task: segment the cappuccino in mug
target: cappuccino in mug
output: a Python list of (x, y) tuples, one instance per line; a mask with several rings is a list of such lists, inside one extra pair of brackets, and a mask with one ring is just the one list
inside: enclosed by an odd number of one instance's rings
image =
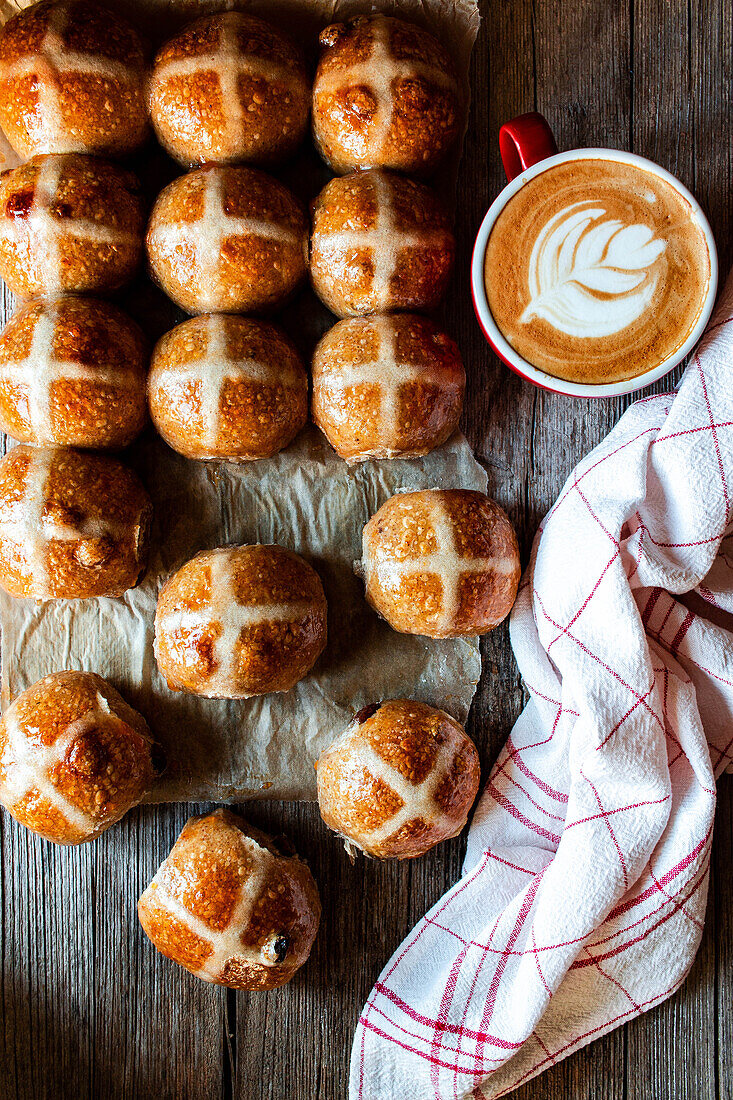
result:
[(635, 164), (598, 157), (565, 161), (533, 177), (507, 202), (491, 230), (484, 261), (484, 278), (489, 309), (506, 340), (524, 360), (549, 374), (573, 382), (603, 384), (637, 377), (665, 362), (686, 342), (704, 307), (711, 276), (711, 259), (706, 237), (687, 199), (667, 180)]

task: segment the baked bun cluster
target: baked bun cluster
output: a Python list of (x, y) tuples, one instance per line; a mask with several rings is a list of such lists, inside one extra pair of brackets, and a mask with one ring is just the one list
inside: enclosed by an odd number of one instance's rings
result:
[(396, 494), (386, 501), (364, 527), (362, 568), (367, 602), (398, 632), (440, 638), (482, 635), (497, 626), (509, 613), (516, 597), (520, 576), (520, 564), (516, 534), (505, 512), (487, 496), (477, 491), (439, 489)]
[(315, 350), (312, 365), (312, 417), (339, 456), (351, 464), (371, 458), (382, 459), (421, 457), (445, 442), (457, 430), (465, 389), (465, 373), (458, 348), (452, 339), (428, 318), (410, 313), (343, 319), (326, 333)]
[(219, 459), (237, 462), (269, 457), (287, 446), (306, 423), (308, 412), (308, 377), (294, 346), (276, 326), (266, 322), (227, 314), (208, 314), (187, 320), (163, 336), (153, 352), (148, 383), (148, 395), (151, 418), (160, 435), (172, 448), (192, 459)]
[(5, 711), (0, 722), (0, 802), (24, 827), (57, 844), (77, 844), (94, 839), (136, 805), (151, 785), (160, 766), (160, 757), (145, 720), (102, 677), (88, 672), (66, 671), (46, 676), (19, 695)]
[(218, 698), (245, 698), (270, 692), (288, 691), (310, 671), (327, 643), (326, 599), (320, 579), (311, 566), (295, 553), (277, 545), (249, 545), (204, 551), (183, 565), (165, 584), (158, 599), (155, 622), (155, 650), (158, 666), (170, 688)]
[[(13, 17), (0, 32), (0, 123), (25, 164), (0, 174), (0, 276), (24, 302), (0, 336), (0, 426), (21, 443), (0, 461), (0, 585), (14, 597), (40, 600), (121, 597), (145, 572), (152, 505), (138, 478), (115, 458), (93, 452), (127, 447), (145, 426), (147, 410), (164, 441), (187, 458), (242, 462), (271, 457), (291, 442), (308, 418), (308, 379), (296, 350), (276, 325), (236, 314), (273, 312), (284, 305), (310, 273), (316, 293), (341, 320), (319, 343), (313, 362), (313, 417), (345, 461), (418, 457), (447, 441), (458, 425), (466, 378), (457, 347), (435, 323), (413, 312), (438, 306), (451, 276), (455, 245), (448, 217), (434, 191), (404, 174), (430, 175), (459, 134), (463, 104), (453, 63), (432, 34), (401, 20), (372, 14), (326, 28), (313, 90), (299, 48), (270, 23), (242, 11), (198, 18), (161, 46), (149, 70), (143, 42), (119, 14), (90, 0), (44, 0)], [(200, 977), (235, 989), (268, 990), (287, 982), (308, 957), (321, 914), (317, 888), (306, 865), (226, 809), (190, 820), (137, 906), (141, 924), (159, 951)], [(248, 545), (206, 550), (182, 565), (159, 592), (153, 653), (169, 689), (236, 700), (291, 689), (313, 669), (327, 642), (327, 604), (320, 578), (307, 561), (279, 545)], [(17, 820), (47, 839), (69, 845), (93, 839), (142, 799), (161, 767), (147, 723), (99, 675), (66, 671), (49, 675), (18, 696), (0, 721), (0, 801)], [(354, 846), (375, 857), (413, 858), (461, 829), (477, 792), (477, 751), (455, 719), (422, 703), (399, 699), (365, 708), (317, 762), (322, 818)], [(482, 633), (503, 619), (513, 602), (519, 575), (516, 539), (504, 512), (480, 493), (439, 490), (394, 496), (363, 530), (366, 598), (398, 630), (443, 637)], [(149, 272), (171, 300), (193, 316), (161, 337), (148, 367), (146, 341), (130, 317), (94, 295), (113, 293), (137, 275), (145, 246)], [(310, 243), (305, 211), (287, 187), (259, 169), (291, 157), (303, 139), (312, 108), (314, 141), (337, 176), (315, 198)], [(149, 135), (149, 115), (158, 141), (187, 170), (159, 192), (146, 223), (140, 183), (118, 160), (140, 149)]]
[(138, 583), (146, 567), (152, 505), (138, 478), (115, 458), (64, 448), (40, 448), (18, 445), (0, 460), (0, 585), (14, 597), (40, 600), (55, 598), (75, 599), (96, 596), (119, 596)]
[(339, 455), (348, 462), (421, 456), (445, 442), (457, 427), (466, 379), (455, 345), (425, 319), (413, 314), (403, 322), (382, 315), (433, 309), (441, 303), (453, 267), (455, 244), (449, 219), (434, 190), (401, 173), (427, 176), (438, 166), (461, 129), (462, 99), (453, 63), (441, 44), (425, 29), (396, 18), (373, 13), (329, 26), (320, 35), (321, 55), (313, 87), (312, 127), (316, 147), (338, 176), (326, 185), (313, 203), (310, 274), (314, 290), (328, 308), (340, 318), (380, 315), (370, 320), (338, 325), (320, 342), (313, 360), (313, 417)]
[(234, 11), (197, 19), (164, 44), (155, 57), (149, 87), (150, 113), (158, 141), (174, 158), (186, 165), (244, 163), (265, 164), (290, 157), (305, 136), (310, 106), (310, 87), (302, 52), (271, 24), (255, 16)]
[(348, 849), (351, 845), (372, 857), (405, 859), (420, 856), (436, 844), (457, 834), (464, 827), (478, 790), (479, 766), (477, 750), (458, 722), (444, 712), (416, 701), (395, 700), (369, 706), (360, 711), (341, 735), (318, 757), (317, 772), (319, 809), (326, 824), (346, 839)]
[(311, 247), (311, 277), (314, 289), (325, 305), (340, 317), (405, 310), (430, 310), (438, 305), (445, 291), (453, 264), (455, 244), (447, 215), (434, 192), (413, 180), (377, 168), (330, 180), (314, 202)]
[(0, 429), (19, 441), (41, 446), (58, 445), (94, 449), (116, 449), (125, 447), (139, 434), (146, 422), (147, 343), (138, 326), (120, 309), (100, 299), (68, 295), (51, 301), (36, 299), (19, 308), (0, 335)]
[(160, 952), (203, 980), (236, 989), (259, 991), (273, 989), (287, 983), (308, 958), (322, 913), (317, 887), (308, 867), (291, 851), (283, 852), (276, 842), (227, 809), (220, 809), (203, 816), (190, 818), (164, 863), (138, 901), (138, 913), (143, 929)]
[(432, 34), (403, 20), (375, 14), (328, 26), (320, 35), (321, 54), (313, 89), (313, 133), (316, 144), (327, 163), (339, 174), (376, 166), (408, 173), (428, 174), (438, 165), (458, 135), (461, 119), (461, 101), (456, 73), (451, 58)]
[(153, 277), (176, 304), (191, 314), (211, 311), (240, 312), (271, 310), (282, 305), (305, 277), (307, 265), (307, 229), (305, 215), (298, 201), (283, 184), (262, 172), (251, 168), (207, 166), (177, 178), (159, 194), (149, 219), (146, 241), (148, 258)]
[(0, 31), (0, 124), (14, 150), (23, 158), (43, 153), (83, 153), (121, 157), (137, 150), (147, 138), (149, 129), (145, 98), (146, 61), (143, 43), (134, 28), (115, 10), (93, 0), (45, 0), (14, 15)]

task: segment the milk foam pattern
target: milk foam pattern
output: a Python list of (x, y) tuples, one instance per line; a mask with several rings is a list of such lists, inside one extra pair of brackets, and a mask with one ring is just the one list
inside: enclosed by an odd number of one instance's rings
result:
[(624, 225), (619, 219), (609, 217), (605, 208), (587, 199), (564, 208), (550, 219), (537, 237), (530, 256), (528, 276), (530, 300), (520, 319), (525, 325), (537, 316), (565, 334), (581, 338), (606, 337), (615, 334), (639, 319), (650, 306), (661, 275), (659, 260), (668, 246), (665, 241), (655, 237), (653, 230), (644, 224)]

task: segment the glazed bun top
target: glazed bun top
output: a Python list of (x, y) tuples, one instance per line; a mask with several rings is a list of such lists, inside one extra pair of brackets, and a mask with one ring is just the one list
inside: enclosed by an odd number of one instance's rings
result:
[(174, 846), (138, 902), (138, 913), (143, 929), (159, 951), (203, 980), (236, 989), (271, 990), (288, 982), (307, 959), (316, 934), (321, 910), (317, 887), (306, 864), (285, 849), (284, 837), (276, 842), (227, 809), (189, 819)]
[(317, 573), (302, 557), (279, 545), (254, 544), (203, 551), (184, 564), (165, 584), (158, 598), (155, 625), (155, 656), (169, 687), (215, 698), (244, 698), (275, 691), (288, 691), (309, 672), (327, 643), (327, 605), (322, 583)]
[(19, 441), (39, 445), (65, 445), (97, 449), (117, 449), (127, 446), (143, 428), (146, 420), (145, 390), (148, 355), (147, 344), (139, 327), (122, 311), (103, 299), (69, 295), (50, 301), (35, 298), (16, 311), (0, 335), (0, 428)]
[(281, 331), (268, 322), (227, 314), (206, 314), (187, 320), (164, 335), (155, 347), (148, 382), (148, 395), (152, 420), (165, 441), (178, 452), (195, 459), (222, 459), (237, 462), (269, 457), (289, 444), (306, 422), (308, 414), (308, 377), (294, 347)]
[(433, 490), (399, 493), (388, 499), (366, 524), (363, 534), (363, 568), (366, 598), (396, 631), (438, 638), (472, 636), (489, 632), (505, 618), (514, 603), (520, 578), (520, 562), (516, 534), (508, 517), (498, 504), (481, 492), (459, 489)]
[(447, 52), (434, 36), (419, 26), (379, 14), (364, 16), (327, 27), (320, 35), (322, 53), (313, 88), (313, 128), (315, 140), (324, 158), (339, 175), (359, 168), (382, 167), (410, 173), (428, 174), (439, 163), (458, 134), (461, 120), (461, 101), (455, 69)]
[(146, 67), (144, 45), (133, 27), (118, 12), (92, 0), (44, 0), (14, 15), (0, 32), (0, 124), (16, 152), (24, 158), (40, 153), (85, 153), (112, 156), (127, 155), (141, 146), (149, 133), (144, 93)]
[(53, 296), (66, 292), (105, 293), (125, 285), (137, 271), (142, 251), (143, 210), (139, 182), (133, 174), (106, 160), (79, 154), (35, 156), (17, 168), (0, 175), (0, 275), (14, 292), (22, 297)]
[(326, 333), (315, 349), (312, 364), (313, 387), (312, 416), (338, 454), (350, 464), (372, 458), (418, 457), (443, 444), (456, 430), (461, 411), (465, 386), (465, 373), (458, 349), (453, 340), (429, 319), (415, 314), (397, 314), (343, 319)]
[(308, 250), (307, 224), (304, 211), (294, 195), (279, 181), (259, 170), (237, 166), (206, 166), (174, 179), (158, 196), (150, 216), (146, 239), (149, 260), (154, 277), (171, 299), (189, 313), (222, 312), (256, 312), (280, 307), (306, 274)]
[(317, 763), (319, 809), (326, 824), (347, 839), (347, 849), (352, 845), (377, 858), (415, 858), (442, 840), (456, 835), (463, 826), (478, 791), (479, 767), (477, 750), (458, 722), (444, 712), (420, 702), (408, 700), (391, 700), (365, 707), (353, 719), (349, 726), (321, 755)]
[(153, 780), (160, 759), (145, 720), (102, 677), (89, 672), (63, 671), (46, 676), (19, 695), (5, 711), (0, 724), (0, 801), (21, 824), (49, 840), (62, 844), (75, 844), (91, 840), (122, 817), (140, 799)]
[(149, 90), (150, 111), (158, 139), (171, 155), (184, 164), (274, 163), (291, 155), (305, 134), (310, 103), (310, 90), (302, 52), (276, 28), (264, 20), (241, 12), (233, 11), (206, 16), (190, 24), (162, 46), (155, 59)]
[(43, 448), (18, 445), (0, 460), (0, 583), (13, 597), (37, 599), (119, 596), (139, 582), (147, 563), (149, 531), (152, 517), (152, 504), (136, 475), (116, 459), (96, 453), (65, 448)]
[(430, 188), (392, 172), (372, 169), (333, 179), (325, 186), (313, 204), (313, 231), (311, 241), (311, 278), (315, 290), (326, 306), (340, 317), (405, 310), (430, 310), (438, 305), (445, 291), (453, 264), (455, 244), (447, 214), (436, 194)]

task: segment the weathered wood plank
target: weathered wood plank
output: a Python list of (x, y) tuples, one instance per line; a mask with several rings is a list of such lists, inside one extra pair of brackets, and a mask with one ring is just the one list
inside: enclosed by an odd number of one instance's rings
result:
[(172, 1100), (187, 1096), (215, 1100), (222, 1096), (224, 1074), (223, 1045), (226, 1011), (226, 990), (202, 982), (162, 957), (143, 934), (137, 920), (136, 901), (173, 845), (187, 818), (205, 807), (179, 805), (142, 808), (128, 815), (121, 825), (103, 835), (94, 846), (93, 888), (94, 970), (91, 984), (95, 1009), (93, 1025), (94, 1054), (91, 1096), (112, 1100), (149, 1095)]
[(733, 1100), (733, 1009), (733, 876), (730, 871), (733, 860), (733, 778), (727, 775), (719, 783), (719, 798), (716, 821), (713, 857), (713, 872), (715, 884), (714, 901), (714, 926), (711, 933), (714, 937), (716, 969), (715, 982), (716, 1003), (715, 1008), (716, 1073), (719, 1100)]

